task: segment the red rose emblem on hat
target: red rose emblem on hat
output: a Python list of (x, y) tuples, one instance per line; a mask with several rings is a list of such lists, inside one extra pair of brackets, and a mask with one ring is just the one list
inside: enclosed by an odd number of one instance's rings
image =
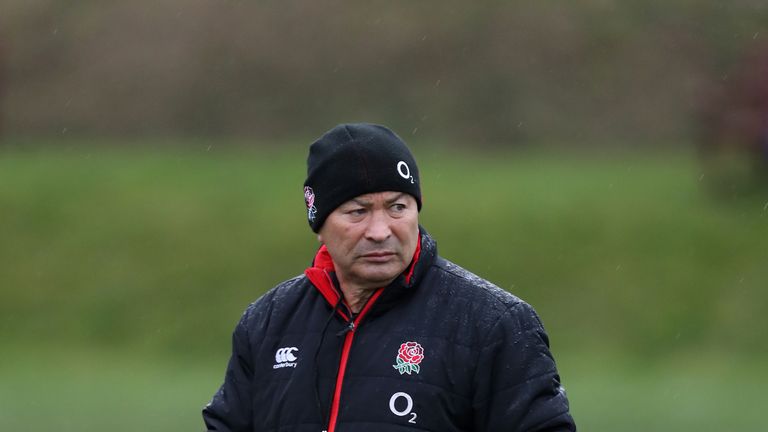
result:
[(316, 216), (317, 210), (314, 204), (315, 200), (315, 196), (314, 192), (312, 188), (307, 185), (304, 189), (304, 198), (306, 206), (308, 211), (307, 215), (310, 222), (314, 222)]
[(424, 351), (422, 346), (416, 342), (405, 342), (400, 346), (396, 360), (396, 364), (392, 366), (402, 374), (406, 374), (406, 373), (410, 375), (412, 372), (419, 373), (420, 369), (419, 364), (424, 360)]

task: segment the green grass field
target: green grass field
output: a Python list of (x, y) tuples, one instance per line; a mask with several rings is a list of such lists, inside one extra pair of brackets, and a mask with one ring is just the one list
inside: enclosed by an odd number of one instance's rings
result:
[[(230, 330), (246, 305), (276, 283), (300, 272), (309, 262), (317, 244), (304, 219), (302, 188), (304, 151), (223, 151), (201, 144), (184, 151), (169, 146), (164, 151), (103, 149), (73, 146), (44, 150), (0, 149), (0, 429), (39, 431), (202, 430), (199, 411), (218, 385), (226, 362)], [(761, 430), (762, 390), (768, 382), (768, 347), (763, 340), (768, 331), (768, 197), (752, 192), (716, 198), (708, 194), (697, 162), (685, 154), (575, 156), (515, 153), (477, 155), (448, 150), (415, 150), (423, 178), (424, 207), (421, 222), (437, 238), (440, 253), (533, 303), (547, 327), (581, 431), (718, 431)]]

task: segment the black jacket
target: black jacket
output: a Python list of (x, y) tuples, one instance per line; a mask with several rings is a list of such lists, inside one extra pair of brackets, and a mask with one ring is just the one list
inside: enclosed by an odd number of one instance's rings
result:
[(341, 301), (332, 271), (334, 267), (324, 246), (317, 254), (313, 266), (302, 275), (278, 285), (248, 307), (233, 333), (233, 351), (222, 386), (202, 412), (208, 430), (224, 431), (339, 432), (364, 431), (575, 431), (575, 427), (548, 344), (548, 338), (534, 310), (527, 303), (437, 255), (436, 244), (426, 233), (422, 233), (414, 261), (407, 271), (387, 287), (377, 291), (353, 320)]

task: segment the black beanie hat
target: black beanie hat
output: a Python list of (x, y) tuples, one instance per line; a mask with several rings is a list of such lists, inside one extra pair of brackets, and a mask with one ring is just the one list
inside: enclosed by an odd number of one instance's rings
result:
[(309, 224), (314, 232), (319, 231), (328, 215), (340, 205), (357, 196), (373, 192), (396, 191), (408, 193), (416, 199), (418, 210), (421, 210), (421, 196), (418, 170), (415, 160), (404, 142), (393, 132), (384, 126), (362, 123), (339, 125), (327, 132), (311, 145), (307, 162), (307, 178), (304, 184), (304, 196)]

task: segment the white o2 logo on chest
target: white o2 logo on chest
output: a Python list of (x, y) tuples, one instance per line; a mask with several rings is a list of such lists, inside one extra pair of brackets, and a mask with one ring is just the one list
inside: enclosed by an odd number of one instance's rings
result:
[[(398, 416), (402, 417), (410, 415), (412, 417), (407, 421), (414, 424), (416, 423), (417, 413), (412, 412), (413, 406), (413, 399), (408, 393), (402, 392), (396, 392), (391, 397), (389, 401), (389, 407), (392, 413)], [(404, 409), (400, 409), (404, 404)]]

